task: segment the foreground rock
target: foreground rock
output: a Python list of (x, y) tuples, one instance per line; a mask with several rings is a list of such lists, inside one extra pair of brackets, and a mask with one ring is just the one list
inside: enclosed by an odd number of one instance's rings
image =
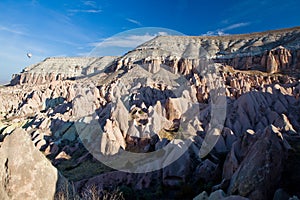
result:
[(205, 191), (198, 195), (194, 198), (192, 199), (195, 200), (249, 200), (248, 198), (244, 198), (244, 197), (236, 195), (228, 195), (223, 192), (225, 191), (220, 190), (216, 190), (218, 191), (212, 192), (209, 196)]
[(10, 135), (6, 137), (0, 148), (0, 175), (1, 179), (0, 184), (0, 199), (6, 200), (11, 199), (24, 199), (28, 200), (33, 199), (49, 199), (53, 198), (57, 189), (65, 180), (44, 156), (44, 155), (35, 148), (29, 136), (21, 129), (17, 129)]
[(289, 145), (275, 126), (270, 126), (265, 129), (263, 133), (258, 133), (250, 132), (245, 134), (242, 139), (236, 142), (233, 146), (224, 164), (223, 178), (229, 178), (230, 182), (228, 190), (228, 194), (237, 194), (254, 200), (265, 199), (270, 199), (273, 195), (281, 180), (285, 162), (287, 156), (287, 152), (290, 147)]

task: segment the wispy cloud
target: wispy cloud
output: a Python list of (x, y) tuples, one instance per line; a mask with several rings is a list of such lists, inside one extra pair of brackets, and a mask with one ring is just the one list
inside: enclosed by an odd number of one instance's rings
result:
[(25, 33), (21, 31), (7, 27), (3, 26), (0, 25), (0, 31), (4, 31), (15, 34), (21, 35), (25, 35)]
[(230, 25), (224, 28), (220, 29), (222, 31), (226, 31), (242, 27), (250, 25), (250, 23), (248, 22), (245, 23), (245, 22), (241, 23), (238, 23)]
[(84, 51), (78, 54), (80, 56), (103, 56), (108, 55), (112, 56), (113, 55), (118, 56), (122, 55), (127, 52), (148, 41), (160, 35), (168, 35), (168, 33), (163, 31), (153, 33), (134, 34), (120, 35), (104, 39), (102, 39), (102, 41), (89, 44), (89, 47), (93, 47), (93, 50), (90, 52), (84, 52)]
[(93, 8), (98, 8), (97, 3), (94, 1), (84, 1), (83, 4), (87, 6), (89, 6)]
[(138, 21), (130, 18), (126, 18), (127, 21), (137, 25), (140, 26), (142, 26), (141, 22)]
[(99, 13), (103, 11), (100, 9), (69, 9), (68, 12), (73, 13)]
[(223, 28), (212, 31), (209, 31), (205, 34), (204, 35), (210, 36), (217, 35), (221, 36), (222, 35), (226, 35), (228, 34), (224, 32), (235, 29), (242, 27), (244, 27), (250, 25), (250, 23), (248, 22), (241, 22), (243, 23), (238, 23), (227, 26)]
[(217, 36), (228, 35), (222, 31), (218, 30), (214, 30), (216, 31), (209, 31), (205, 34), (202, 35), (206, 36)]
[(166, 32), (161, 31), (163, 32), (158, 32), (158, 34), (156, 35), (161, 36), (165, 36), (170, 35)]
[(80, 3), (76, 8), (74, 8), (67, 10), (70, 14), (83, 13), (98, 13), (102, 12), (102, 10), (100, 6), (98, 5), (96, 1), (86, 0), (88, 1), (81, 1), (81, 5)]
[(101, 42), (93, 43), (91, 43), (91, 46), (97, 47), (95, 46), (108, 47), (116, 47), (133, 48), (138, 46), (156, 37), (157, 36), (165, 36), (169, 34), (166, 32), (161, 31), (154, 34), (144, 33), (146, 34), (140, 35), (134, 35), (118, 36), (105, 39)]
[(133, 48), (141, 44), (154, 38), (157, 35), (144, 34), (146, 35), (136, 35), (122, 36), (109, 38), (104, 40), (104, 41), (97, 43), (92, 43), (91, 46), (97, 47), (95, 46), (108, 47), (118, 47)]
[[(76, 47), (85, 46), (96, 39), (94, 34), (80, 26), (73, 18), (68, 16), (68, 14), (76, 14), (76, 12), (97, 13), (101, 12), (100, 7), (94, 8), (90, 5), (84, 5), (82, 0), (80, 5), (74, 4), (64, 5), (64, 11), (59, 11), (46, 7), (37, 0), (35, 0), (26, 2), (22, 8), (23, 4), (17, 6), (12, 4), (5, 5), (5, 9), (0, 14), (2, 20), (0, 24), (0, 42), (2, 50), (0, 53), (1, 66), (0, 64), (0, 81), (7, 81), (11, 78), (11, 74), (18, 73), (26, 66), (39, 62), (47, 57), (62, 55), (74, 56), (79, 51)], [(11, 12), (16, 10), (15, 9), (35, 10), (36, 12), (30, 13), (29, 15), (24, 12), (16, 12), (13, 18), (11, 16)], [(33, 56), (29, 59), (26, 55), (29, 51)], [(73, 13), (69, 12), (65, 12), (69, 9), (73, 9)], [(91, 16), (96, 14), (87, 14)], [(1, 3), (0, 7), (4, 7)], [(90, 48), (86, 48), (87, 52)], [(59, 29), (59, 34), (56, 33)]]

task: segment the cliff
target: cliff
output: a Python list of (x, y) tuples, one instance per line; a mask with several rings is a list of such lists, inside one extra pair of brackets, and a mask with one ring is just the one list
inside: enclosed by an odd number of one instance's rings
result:
[(257, 33), (237, 35), (219, 36), (160, 36), (150, 41), (143, 44), (127, 54), (119, 62), (120, 65), (127, 65), (139, 61), (149, 63), (153, 63), (154, 65), (165, 64), (177, 71), (188, 73), (193, 69), (199, 68), (199, 60), (204, 58), (208, 59), (212, 59), (215, 63), (219, 63), (229, 65), (237, 69), (248, 70), (255, 69), (270, 73), (274, 73), (288, 71), (299, 70), (300, 66), (300, 27), (295, 28)]
[(77, 57), (71, 58), (47, 58), (42, 62), (32, 66), (27, 67), (23, 72), (14, 76), (11, 85), (30, 83), (34, 84), (50, 82), (56, 80), (64, 80), (98, 72), (102, 69), (109, 66), (114, 70), (125, 66), (130, 68), (133, 63), (141, 63), (149, 65), (152, 71), (158, 70), (160, 63), (171, 67), (173, 71), (187, 74), (194, 70), (199, 70), (201, 63), (201, 59), (209, 59), (216, 63), (226, 64), (236, 69), (247, 70), (258, 70), (269, 73), (293, 73), (300, 69), (300, 27), (259, 33), (223, 36), (159, 36), (150, 41), (143, 44), (131, 51), (121, 58), (114, 57), (84, 58)]
[(27, 67), (19, 74), (14, 74), (11, 81), (11, 85), (22, 84), (26, 83), (35, 84), (41, 84), (49, 82), (68, 79), (82, 76), (95, 73), (98, 73), (106, 67), (111, 64), (115, 61), (117, 57), (111, 56), (107, 56), (98, 58), (92, 57), (61, 57), (47, 58), (40, 63), (35, 64)]

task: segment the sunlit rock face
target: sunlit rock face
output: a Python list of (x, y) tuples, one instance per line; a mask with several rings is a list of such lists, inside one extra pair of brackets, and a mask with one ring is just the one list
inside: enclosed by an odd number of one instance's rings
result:
[(196, 69), (201, 62), (201, 58), (208, 57), (214, 60), (214, 62), (229, 65), (237, 69), (247, 70), (248, 69), (256, 69), (272, 73), (299, 69), (299, 40), (300, 32), (298, 27), (290, 29), (242, 35), (214, 36), (202, 36), (198, 37), (180, 36), (160, 36), (140, 46), (123, 57), (119, 62), (126, 66), (137, 61), (145, 62), (152, 67), (151, 69), (161, 63), (170, 66), (174, 71), (186, 74), (190, 73), (192, 69)]
[[(3, 198), (14, 198), (23, 191), (23, 187), (28, 186), (28, 199), (43, 199), (42, 192), (49, 200), (56, 191), (55, 185), (60, 171), (73, 185), (74, 190), (80, 195), (86, 194), (87, 190), (95, 187), (99, 197), (105, 191), (121, 186), (131, 195), (142, 195), (143, 191), (152, 191), (150, 195), (153, 199), (166, 198), (190, 199), (198, 195), (234, 198), (271, 199), (278, 188), (298, 196), (297, 189), (291, 187), (290, 179), (295, 186), (299, 183), (298, 174), (289, 174), (290, 169), (299, 168), (297, 161), (299, 154), (299, 131), (300, 127), (299, 110), (300, 83), (297, 74), (300, 56), (299, 50), (300, 28), (289, 29), (252, 34), (214, 37), (159, 36), (143, 44), (121, 57), (77, 58), (49, 58), (38, 64), (28, 67), (13, 79), (10, 86), (0, 87), (0, 159), (2, 164), (0, 169)], [(20, 163), (32, 169), (29, 173), (36, 182), (18, 187), (20, 183), (31, 182), (17, 167)], [(212, 145), (203, 153), (203, 145), (212, 140)], [(44, 185), (49, 191), (37, 190), (36, 184)], [(132, 153), (132, 157), (117, 157), (125, 152)], [(149, 160), (145, 157), (134, 157), (138, 155), (151, 155), (157, 153)], [(43, 163), (32, 166), (32, 159), (37, 159), (36, 163)], [(214, 192), (210, 195), (201, 192), (205, 190)], [(13, 174), (21, 177), (19, 183)], [(207, 140), (208, 133), (214, 133)]]
[(217, 36), (159, 36), (150, 41), (145, 43), (122, 57), (104, 56), (106, 57), (88, 57), (84, 58), (80, 57), (66, 58), (47, 58), (42, 62), (25, 68), (22, 73), (14, 75), (11, 85), (27, 83), (37, 84), (66, 79), (99, 72), (110, 64), (113, 69), (118, 69), (123, 66), (131, 67), (133, 64), (138, 62), (146, 65), (149, 71), (153, 73), (159, 70), (161, 64), (170, 66), (174, 72), (178, 72), (186, 75), (197, 68), (201, 62), (201, 58), (209, 58), (214, 60), (214, 62), (229, 65), (237, 69), (257, 69), (272, 73), (297, 69), (299, 70), (300, 54), (299, 38), (300, 32), (298, 28), (241, 35)]
[(106, 56), (104, 57), (61, 57), (47, 58), (43, 61), (37, 64), (32, 65), (25, 68), (22, 73), (13, 75), (13, 79), (11, 81), (11, 85), (22, 84), (42, 84), (61, 80), (65, 80), (90, 74), (97, 73), (104, 69), (105, 67), (114, 63), (117, 57), (111, 56)]

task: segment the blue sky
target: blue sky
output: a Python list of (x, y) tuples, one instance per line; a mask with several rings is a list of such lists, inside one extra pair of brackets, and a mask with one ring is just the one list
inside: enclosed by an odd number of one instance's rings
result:
[[(26, 66), (41, 61), (47, 57), (56, 56), (86, 56), (100, 43), (107, 48), (110, 44), (130, 47), (151, 38), (155, 35), (168, 33), (168, 31), (148, 32), (144, 30), (139, 33), (129, 32), (131, 36), (126, 35), (117, 39), (106, 39), (121, 32), (144, 27), (160, 27), (177, 31), (186, 35), (223, 34), (229, 34), (255, 32), (296, 26), (300, 26), (300, 2), (293, 0), (248, 0), (244, 1), (222, 0), (217, 1), (183, 0), (145, 0), (141, 1), (127, 0), (120, 1), (112, 0), (103, 0), (97, 1), (81, 0), (0, 0), (0, 84), (9, 81), (13, 73), (18, 73)], [(30, 51), (33, 56), (29, 59), (25, 54)]]

